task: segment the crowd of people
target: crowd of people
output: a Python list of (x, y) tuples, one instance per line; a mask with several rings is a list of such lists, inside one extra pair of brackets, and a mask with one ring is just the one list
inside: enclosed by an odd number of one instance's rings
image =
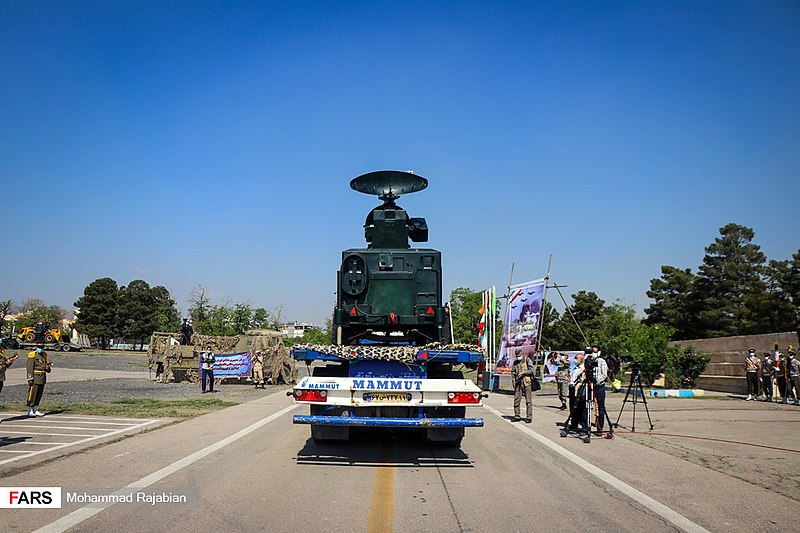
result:
[(800, 390), (800, 362), (795, 351), (790, 348), (785, 355), (777, 350), (774, 354), (766, 351), (759, 358), (754, 348), (750, 348), (745, 359), (745, 366), (748, 396), (744, 400), (749, 401), (757, 401), (763, 396), (763, 401), (772, 402), (773, 398), (783, 404), (788, 404), (791, 399), (792, 405), (800, 405), (800, 398), (797, 394)]

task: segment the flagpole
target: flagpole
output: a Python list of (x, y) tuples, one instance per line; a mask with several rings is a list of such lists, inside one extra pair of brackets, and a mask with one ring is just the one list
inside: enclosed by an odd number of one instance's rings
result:
[(541, 344), (541, 335), (542, 333), (545, 315), (545, 305), (548, 287), (548, 283), (550, 278), (552, 258), (552, 254), (549, 255), (547, 273), (544, 279), (544, 290), (542, 303), (542, 307), (540, 317), (538, 330), (537, 335), (537, 351), (542, 351)]

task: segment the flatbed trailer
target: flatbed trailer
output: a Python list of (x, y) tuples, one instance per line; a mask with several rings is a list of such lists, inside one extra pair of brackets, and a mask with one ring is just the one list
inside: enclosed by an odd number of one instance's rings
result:
[[(77, 351), (81, 351), (81, 346), (70, 342), (54, 342), (50, 343), (44, 343), (44, 349), (47, 351), (65, 351), (63, 352)], [(6, 338), (2, 340), (4, 346), (11, 349), (19, 349), (23, 350), (27, 349), (34, 350), (38, 344), (37, 342), (25, 342), (12, 338)]]
[[(313, 440), (317, 443), (348, 440), (351, 428), (370, 427), (417, 429), (431, 442), (460, 447), (465, 427), (482, 427), (485, 420), (466, 416), (466, 407), (480, 407), (485, 394), (456, 367), (476, 368), (485, 358), (480, 352), (458, 349), (435, 349), (404, 347), (353, 346), (349, 347), (312, 347), (298, 347), (291, 354), (296, 361), (307, 363), (309, 376), (302, 378), (288, 394), (293, 396), (294, 403), (309, 404), (310, 415), (294, 415), (293, 423), (310, 425)], [(379, 352), (379, 358), (363, 352)]]

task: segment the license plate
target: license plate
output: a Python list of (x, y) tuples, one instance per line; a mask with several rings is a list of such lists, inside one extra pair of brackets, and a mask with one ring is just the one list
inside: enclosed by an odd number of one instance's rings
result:
[(364, 402), (377, 403), (407, 402), (412, 400), (412, 395), (409, 393), (365, 393), (363, 396)]

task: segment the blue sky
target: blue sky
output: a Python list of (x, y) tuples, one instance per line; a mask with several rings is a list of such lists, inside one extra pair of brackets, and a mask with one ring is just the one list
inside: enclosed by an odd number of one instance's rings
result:
[(552, 279), (569, 287), (563, 292), (594, 291), (609, 303), (619, 299), (641, 311), (649, 304), (645, 292), (664, 264), (695, 269), (720, 228), (731, 221), (755, 229), (755, 241), (770, 259), (788, 259), (800, 246), (800, 5), (796, 2), (367, 2), (23, 1), (0, 1), (0, 180), (6, 245), (0, 267), (0, 299), (36, 298), (70, 308), (90, 281), (107, 276), (124, 285), (136, 278), (168, 287), (183, 311), (192, 290), (202, 284), (219, 303), (242, 301), (270, 309), (282, 303), (286, 319), (322, 323), (334, 304), (335, 274), (344, 248), (363, 246), (363, 220), (377, 200), (350, 190), (348, 181), (359, 174), (380, 169), (412, 170), (429, 179), (429, 188), (398, 201), (413, 216), (426, 217), (430, 230), (429, 246), (443, 251), (445, 295), (457, 287), (506, 286), (513, 261), (516, 283), (542, 276), (553, 253)]

